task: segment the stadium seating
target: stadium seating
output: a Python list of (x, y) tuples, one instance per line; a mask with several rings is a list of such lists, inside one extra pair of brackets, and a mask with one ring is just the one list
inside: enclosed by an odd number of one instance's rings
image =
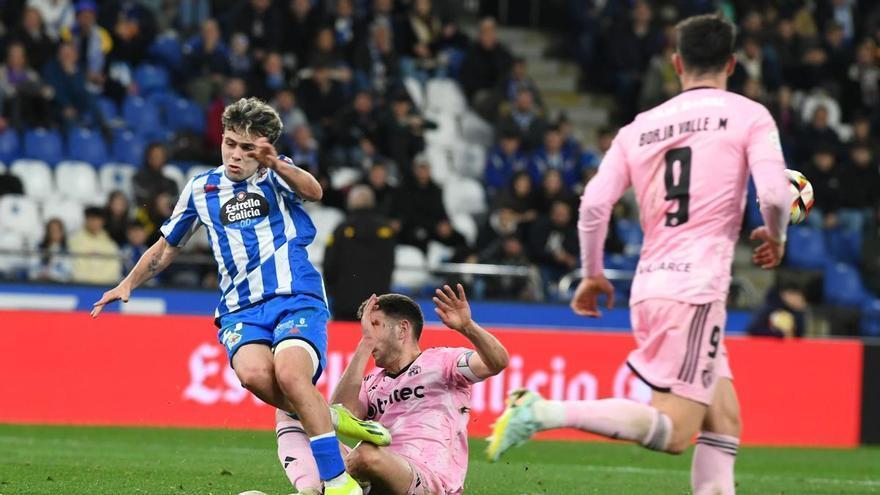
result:
[(428, 144), (425, 151), (425, 157), (431, 168), (431, 178), (437, 185), (442, 187), (448, 182), (454, 180), (455, 176), (454, 172), (455, 154), (454, 148), (450, 146), (435, 144)]
[(395, 267), (392, 277), (392, 287), (402, 289), (409, 292), (419, 291), (427, 285), (430, 280), (430, 276), (427, 271), (427, 260), (425, 254), (417, 247), (406, 245), (398, 245), (395, 249)]
[(53, 218), (57, 218), (61, 220), (68, 235), (72, 234), (78, 231), (83, 227), (84, 221), (84, 206), (81, 202), (71, 199), (65, 199), (61, 200), (55, 199), (50, 199), (42, 202), (42, 217), (45, 223)]
[(863, 336), (876, 337), (880, 337), (880, 299), (869, 297), (863, 304), (861, 309), (862, 313), (861, 330)]
[(626, 247), (627, 254), (634, 254), (638, 252), (642, 245), (644, 237), (641, 227), (638, 222), (633, 220), (621, 219), (616, 222), (616, 229), (619, 237)]
[(133, 194), (132, 179), (137, 170), (133, 165), (125, 163), (114, 163), (113, 162), (102, 165), (98, 171), (100, 187), (107, 194), (117, 190), (122, 191), (129, 199), (133, 199)]
[(486, 163), (486, 149), (480, 145), (468, 144), (458, 146), (455, 156), (454, 169), (458, 174), (468, 177), (481, 180), (484, 174)]
[(77, 127), (71, 130), (67, 136), (67, 159), (82, 161), (94, 164), (101, 164), (108, 161), (107, 147), (101, 134), (86, 128)]
[(170, 103), (164, 110), (164, 121), (167, 128), (174, 132), (189, 131), (201, 134), (204, 130), (206, 125), (204, 111), (194, 102), (185, 98), (178, 97), (173, 99)]
[(28, 245), (33, 246), (40, 240), (43, 234), (43, 225), (38, 206), (35, 200), (28, 196), (14, 195), (5, 195), (0, 198), (0, 228), (5, 236), (10, 232), (17, 233), (23, 236)]
[(10, 165), (10, 172), (21, 180), (25, 194), (29, 197), (36, 199), (45, 199), (55, 195), (55, 183), (51, 169), (46, 162), (40, 160), (28, 159), (18, 159)]
[(435, 268), (448, 261), (454, 253), (454, 249), (439, 242), (435, 241), (429, 241), (427, 250), (426, 259), (427, 267), (431, 269)]
[(104, 198), (99, 187), (98, 178), (95, 168), (88, 163), (81, 161), (66, 160), (59, 163), (55, 171), (56, 182), (59, 195), (66, 198), (80, 201), (87, 204), (98, 205), (103, 204)]
[(138, 166), (143, 164), (145, 150), (148, 142), (141, 136), (129, 130), (124, 129), (115, 133), (111, 150), (112, 160), (116, 162), (132, 164)]
[(446, 186), (443, 190), (443, 200), (447, 213), (451, 216), (462, 213), (473, 215), (477, 215), (486, 213), (488, 209), (484, 190), (480, 182), (472, 179), (462, 177), (456, 179), (453, 187)]
[(143, 136), (152, 137), (156, 137), (161, 130), (161, 126), (159, 109), (155, 104), (140, 96), (129, 96), (123, 104), (122, 113), (124, 119), (133, 131)]
[(425, 88), (425, 106), (430, 112), (445, 113), (456, 115), (462, 113), (467, 110), (467, 101), (457, 82), (452, 79), (435, 78), (428, 81)]
[(0, 274), (10, 277), (14, 277), (27, 268), (27, 258), (20, 254), (8, 253), (4, 251), (19, 251), (26, 250), (29, 246), (27, 240), (21, 233), (13, 231), (7, 230), (0, 237)]
[(31, 129), (26, 131), (24, 137), (24, 150), (23, 155), (27, 158), (42, 160), (50, 165), (54, 165), (64, 159), (64, 153), (62, 139), (60, 134), (57, 130), (53, 130), (42, 128)]
[(415, 107), (418, 109), (424, 109), (425, 105), (425, 94), (424, 89), (419, 81), (413, 78), (405, 78), (403, 82), (406, 90)]
[(170, 164), (166, 164), (162, 169), (163, 175), (175, 181), (177, 185), (179, 190), (182, 190), (186, 183), (186, 177), (183, 171), (179, 166)]
[(454, 230), (460, 233), (465, 238), (469, 245), (474, 245), (478, 235), (478, 226), (473, 216), (467, 213), (458, 213), (451, 215), (450, 222)]
[(863, 286), (859, 272), (853, 267), (844, 263), (832, 263), (825, 269), (823, 286), (825, 302), (830, 304), (858, 308), (862, 306), (869, 298), (869, 296)]
[(473, 111), (468, 110), (461, 115), (460, 120), (460, 128), (463, 139), (470, 143), (481, 146), (485, 149), (490, 148), (494, 143), (494, 131), (491, 125), (484, 120)]
[(176, 34), (172, 33), (159, 35), (148, 50), (148, 57), (155, 63), (164, 67), (172, 72), (176, 72), (182, 67), (183, 61), (183, 56), (181, 44)]
[(166, 91), (169, 86), (169, 76), (167, 70), (160, 66), (146, 63), (136, 67), (134, 74), (134, 80), (137, 85), (141, 95), (148, 95), (154, 93)]
[(788, 229), (788, 240), (786, 244), (785, 262), (791, 267), (809, 269), (822, 269), (828, 264), (828, 256), (824, 238), (822, 232), (807, 226), (795, 226)]
[(342, 167), (335, 170), (330, 173), (330, 179), (331, 187), (335, 189), (342, 190), (355, 184), (361, 180), (364, 174), (359, 170), (347, 167)]
[(825, 229), (825, 240), (828, 253), (833, 260), (846, 263), (857, 266), (861, 263), (862, 240), (862, 233), (851, 230), (841, 228)]
[(11, 129), (7, 129), (0, 133), (0, 160), (6, 163), (10, 163), (21, 156), (21, 145), (18, 133)]

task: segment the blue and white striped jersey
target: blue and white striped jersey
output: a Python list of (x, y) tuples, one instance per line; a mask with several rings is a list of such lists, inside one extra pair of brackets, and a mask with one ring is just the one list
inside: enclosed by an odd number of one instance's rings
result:
[(322, 278), (308, 259), (306, 248), (314, 239), (317, 230), (302, 205), (302, 201), (274, 171), (263, 169), (245, 181), (233, 182), (224, 175), (224, 167), (220, 166), (215, 170), (196, 176), (185, 185), (171, 217), (160, 228), (168, 243), (174, 246), (182, 246), (199, 226), (205, 225), (213, 254), (217, 262), (222, 296), (214, 317), (219, 317), (276, 295), (311, 295), (326, 302)]

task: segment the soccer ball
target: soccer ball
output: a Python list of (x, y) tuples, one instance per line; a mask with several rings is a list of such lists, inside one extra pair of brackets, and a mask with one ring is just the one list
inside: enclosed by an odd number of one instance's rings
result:
[(792, 202), (790, 210), (790, 220), (791, 224), (798, 224), (803, 222), (808, 216), (814, 203), (814, 198), (813, 187), (806, 177), (800, 172), (795, 170), (785, 169), (786, 176), (790, 183), (790, 188), (792, 196)]

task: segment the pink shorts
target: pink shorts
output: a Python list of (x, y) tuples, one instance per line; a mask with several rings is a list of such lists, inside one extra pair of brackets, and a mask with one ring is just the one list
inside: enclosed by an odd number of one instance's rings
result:
[(708, 405), (711, 403), (718, 377), (732, 378), (726, 350), (723, 341), (726, 312), (725, 304), (721, 301), (698, 305), (669, 300), (652, 299), (639, 302), (631, 307), (631, 317), (637, 348), (629, 354), (627, 362), (630, 368), (653, 389), (662, 392), (667, 392)]
[(456, 495), (452, 492), (448, 492), (442, 482), (430, 469), (423, 465), (403, 456), (399, 456), (409, 464), (413, 474), (413, 480), (407, 492), (407, 495)]

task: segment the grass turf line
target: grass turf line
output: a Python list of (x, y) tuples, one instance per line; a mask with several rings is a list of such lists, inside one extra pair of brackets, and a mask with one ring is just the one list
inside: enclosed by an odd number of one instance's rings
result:
[[(273, 431), (206, 430), (0, 425), (0, 495), (191, 494), (234, 494), (255, 488), (271, 495), (288, 494), (292, 491), (277, 462)], [(688, 494), (690, 452), (682, 456), (659, 455), (630, 445), (601, 443), (535, 442), (510, 452), (499, 464), (491, 465), (483, 460), (484, 441), (471, 441), (471, 461), (465, 493), (469, 495), (565, 495), (629, 493)], [(862, 448), (857, 450), (742, 448), (737, 461), (737, 481), (739, 494), (847, 494), (880, 493), (880, 448)]]

